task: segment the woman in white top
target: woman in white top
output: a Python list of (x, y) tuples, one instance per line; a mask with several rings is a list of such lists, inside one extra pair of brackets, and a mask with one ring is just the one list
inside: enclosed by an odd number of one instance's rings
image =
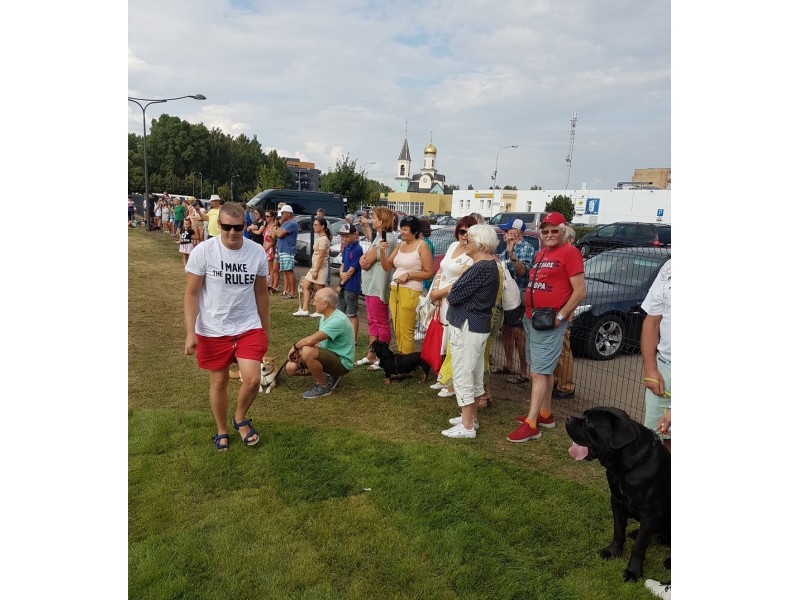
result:
[(400, 220), (400, 233), (401, 243), (389, 254), (389, 245), (387, 241), (379, 242), (381, 267), (386, 271), (394, 270), (394, 275), (390, 285), (390, 297), (389, 301), (398, 352), (404, 354), (415, 352), (414, 333), (418, 300), (423, 288), (422, 282), (433, 277), (433, 258), (429, 247), (420, 237), (421, 223), (416, 217), (408, 216)]
[(452, 379), (452, 358), (448, 347), (447, 332), (448, 332), (447, 311), (448, 306), (447, 295), (452, 284), (456, 282), (463, 272), (473, 264), (473, 259), (466, 254), (467, 229), (478, 222), (471, 216), (464, 216), (457, 222), (454, 233), (456, 241), (451, 244), (441, 262), (439, 271), (434, 279), (429, 298), (440, 307), (440, 319), (444, 327), (445, 337), (443, 341), (446, 356), (438, 375), (437, 383), (433, 384), (432, 389), (439, 389), (439, 397), (449, 397), (455, 395)]

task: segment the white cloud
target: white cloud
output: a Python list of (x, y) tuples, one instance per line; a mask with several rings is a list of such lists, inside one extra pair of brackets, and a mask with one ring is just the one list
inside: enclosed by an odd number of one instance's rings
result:
[[(643, 4), (632, 0), (619, 0), (615, 3), (573, 2), (414, 1), (401, 4), (380, 1), (348, 0), (344, 3), (313, 1), (297, 5), (267, 0), (230, 4), (216, 0), (179, 5), (133, 0), (129, 4), (129, 93), (163, 98), (203, 92), (209, 99), (201, 104), (189, 100), (148, 107), (148, 118), (156, 118), (161, 110), (236, 135), (257, 136), (264, 147), (293, 148), (325, 172), (343, 155), (370, 163), (370, 176), (391, 185), (407, 122), (413, 170), (421, 168), (422, 150), (431, 137), (439, 150), (438, 165), (450, 183), (488, 185), (498, 147), (518, 143), (519, 149), (501, 153), (499, 184), (558, 187), (563, 184), (572, 110), (579, 112), (571, 182), (597, 182), (605, 186), (630, 177), (635, 167), (670, 166), (670, 4), (662, 0)], [(141, 111), (129, 110), (129, 131), (141, 133)]]

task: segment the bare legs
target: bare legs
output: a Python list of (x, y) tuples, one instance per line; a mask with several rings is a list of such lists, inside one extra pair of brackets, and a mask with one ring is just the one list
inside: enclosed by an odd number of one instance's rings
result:
[[(234, 418), (237, 423), (245, 420), (247, 412), (255, 399), (259, 388), (261, 373), (261, 365), (260, 361), (241, 358), (237, 360), (242, 381), (238, 395)], [(210, 389), (209, 393), (212, 412), (216, 423), (218, 434), (227, 434), (228, 396), (229, 371), (227, 366), (224, 370), (210, 371)], [(238, 430), (243, 439), (250, 433), (250, 426), (244, 426)]]

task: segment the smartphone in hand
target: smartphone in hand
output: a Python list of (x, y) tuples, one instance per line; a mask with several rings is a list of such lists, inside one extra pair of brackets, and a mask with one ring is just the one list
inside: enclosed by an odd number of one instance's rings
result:
[(381, 233), (381, 238), (384, 243), (387, 239), (387, 232), (384, 230), (382, 230)]

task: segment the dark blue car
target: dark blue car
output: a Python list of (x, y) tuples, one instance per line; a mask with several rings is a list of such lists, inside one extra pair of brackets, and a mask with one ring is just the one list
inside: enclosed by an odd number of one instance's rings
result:
[(608, 250), (586, 260), (584, 264), (587, 296), (574, 312), (570, 342), (573, 353), (596, 360), (610, 360), (620, 352), (638, 352), (642, 325), (646, 313), (642, 310), (641, 305), (660, 268), (670, 258), (670, 250), (666, 248), (627, 248)]

